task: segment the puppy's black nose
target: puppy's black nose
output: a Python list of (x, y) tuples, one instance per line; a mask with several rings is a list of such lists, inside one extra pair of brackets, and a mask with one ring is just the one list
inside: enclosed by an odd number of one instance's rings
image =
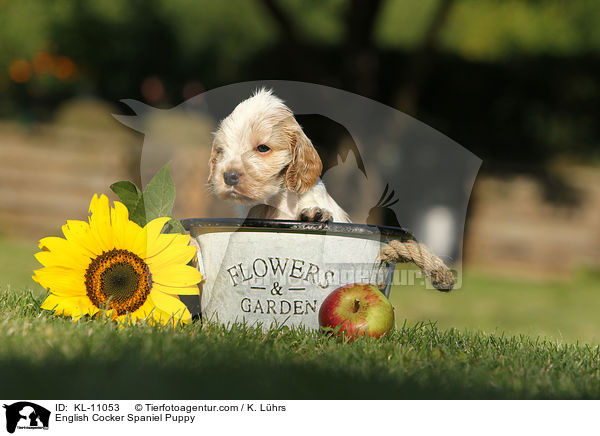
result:
[(236, 186), (239, 182), (239, 173), (235, 171), (227, 171), (223, 173), (224, 181), (227, 185), (232, 186)]

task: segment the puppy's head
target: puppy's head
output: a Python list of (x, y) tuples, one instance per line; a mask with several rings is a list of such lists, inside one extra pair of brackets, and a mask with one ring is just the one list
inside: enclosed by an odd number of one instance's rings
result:
[(220, 198), (251, 204), (268, 204), (268, 200), (286, 188), (297, 193), (302, 193), (309, 189), (317, 180), (322, 170), (322, 163), (316, 151), (289, 109), (268, 90), (262, 89), (238, 105), (231, 114), (222, 121), (215, 134), (209, 165), (210, 169), (208, 182), (213, 192)]

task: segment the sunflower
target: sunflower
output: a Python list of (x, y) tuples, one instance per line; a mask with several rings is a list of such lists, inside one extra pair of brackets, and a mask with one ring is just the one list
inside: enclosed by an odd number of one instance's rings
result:
[(190, 237), (186, 235), (161, 233), (163, 226), (171, 218), (167, 217), (153, 219), (143, 228), (129, 219), (129, 213), (124, 204), (116, 201), (111, 209), (107, 196), (93, 196), (89, 210), (89, 222), (70, 220), (61, 228), (65, 237), (48, 237), (40, 240), (39, 247), (42, 251), (34, 255), (44, 267), (35, 271), (33, 279), (51, 292), (41, 307), (57, 314), (71, 316), (74, 321), (85, 315), (105, 314), (111, 318), (123, 322), (145, 319), (160, 324), (190, 321), (190, 313), (177, 295), (198, 295), (197, 283), (203, 278), (198, 270), (186, 264), (195, 256), (195, 248), (189, 245)]

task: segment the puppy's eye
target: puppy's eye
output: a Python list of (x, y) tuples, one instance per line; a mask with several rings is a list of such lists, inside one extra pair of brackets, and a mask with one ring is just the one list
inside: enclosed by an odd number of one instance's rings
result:
[(265, 153), (269, 151), (270, 151), (270, 147), (264, 144), (261, 144), (257, 146), (257, 151), (261, 153)]

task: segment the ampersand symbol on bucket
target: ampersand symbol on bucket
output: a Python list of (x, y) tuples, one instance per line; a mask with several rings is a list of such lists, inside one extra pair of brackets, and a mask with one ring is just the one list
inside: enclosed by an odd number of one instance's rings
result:
[(271, 295), (282, 295), (282, 288), (279, 284), (278, 282), (274, 282), (271, 291)]

